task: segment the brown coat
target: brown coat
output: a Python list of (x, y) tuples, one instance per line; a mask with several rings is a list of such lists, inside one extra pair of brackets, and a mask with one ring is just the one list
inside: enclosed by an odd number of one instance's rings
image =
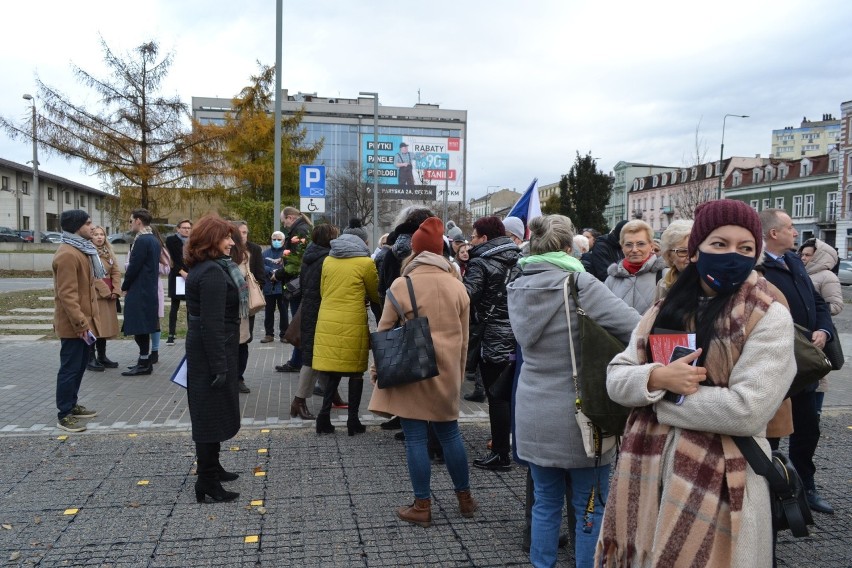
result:
[[(406, 418), (442, 422), (457, 420), (459, 413), (459, 399), (464, 373), (467, 350), (470, 301), (466, 289), (459, 279), (456, 271), (445, 258), (425, 251), (419, 255), (403, 270), (403, 274), (411, 277), (419, 314), (428, 318), (439, 371), (439, 376), (411, 384), (387, 389), (374, 389), (368, 410), (383, 416), (395, 415)], [(409, 319), (413, 312), (405, 278), (396, 279), (389, 288)], [(390, 329), (395, 324), (397, 316), (390, 300), (386, 299), (382, 316), (377, 329), (382, 330)]]
[(89, 329), (97, 336), (99, 332), (99, 309), (91, 263), (88, 256), (70, 245), (63, 243), (58, 248), (53, 260), (54, 286), (55, 298), (54, 331), (59, 338), (77, 338), (78, 334)]
[(112, 293), (121, 298), (121, 272), (116, 258), (109, 254), (98, 253), (106, 273), (106, 277), (112, 279), (112, 289), (110, 290), (104, 281), (99, 279), (95, 280), (94, 284), (97, 295), (100, 316), (97, 337), (107, 339), (118, 336), (120, 329), (117, 316), (117, 301), (109, 298)]

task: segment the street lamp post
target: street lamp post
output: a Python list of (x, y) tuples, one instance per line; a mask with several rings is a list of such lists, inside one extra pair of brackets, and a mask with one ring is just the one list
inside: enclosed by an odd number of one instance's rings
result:
[(32, 137), (33, 157), (32, 161), (33, 169), (33, 190), (34, 200), (33, 243), (40, 243), (41, 219), (41, 197), (39, 185), (39, 177), (37, 143), (37, 115), (34, 96), (25, 93), (22, 98), (31, 102), (32, 112)]
[(721, 199), (722, 185), (723, 181), (724, 173), (722, 169), (724, 150), (724, 141), (725, 125), (727, 117), (749, 118), (749, 115), (725, 114), (723, 118), (723, 123), (721, 143), (720, 151), (719, 172), (718, 171), (719, 177), (717, 192), (717, 199)]
[(371, 96), (374, 100), (374, 115), (373, 138), (373, 227), (372, 234), (374, 247), (378, 246), (378, 226), (379, 222), (378, 215), (378, 184), (379, 180), (378, 175), (379, 171), (378, 154), (378, 116), (379, 96), (377, 92), (358, 92), (362, 96)]

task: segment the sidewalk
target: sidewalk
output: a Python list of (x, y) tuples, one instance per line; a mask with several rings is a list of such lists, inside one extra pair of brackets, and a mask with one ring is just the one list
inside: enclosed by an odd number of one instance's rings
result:
[[(482, 507), (474, 519), (461, 518), (445, 467), (433, 468), (433, 526), (427, 530), (398, 521), (393, 509), (412, 500), (403, 446), (362, 407), (362, 420), (370, 426), (366, 434), (348, 438), (344, 428), (329, 436), (316, 436), (312, 423), (289, 418), (289, 406), (298, 376), (272, 371), (290, 352), (282, 343), (252, 344), (246, 378), (253, 393), (242, 395), (243, 427), (237, 438), (224, 445), (222, 463), (242, 476), (229, 486), (242, 494), (235, 503), (200, 505), (194, 500), (194, 453), (184, 391), (168, 381), (183, 352), (182, 340), (174, 347), (161, 346), (160, 361), (153, 376), (120, 377), (120, 369), (85, 374), (80, 402), (100, 412), (84, 434), (68, 434), (55, 428), (54, 388), (58, 357), (58, 340), (0, 342), (0, 391), (5, 408), (0, 423), (0, 554), (13, 566), (319, 566), (393, 567), (398, 566), (480, 567), (529, 565), (521, 547), (525, 470), (519, 466), (504, 474), (471, 469), (472, 491)], [(849, 371), (836, 372), (823, 421), (823, 437), (819, 446), (817, 479), (821, 492), (838, 510), (834, 516), (815, 514), (817, 525), (808, 539), (780, 538), (780, 566), (852, 567), (852, 499), (848, 470), (852, 455), (852, 410), (849, 395)], [(462, 430), (470, 460), (482, 453), (489, 435), (485, 405), (462, 401)], [(125, 366), (135, 362), (136, 343), (123, 340), (108, 342), (108, 355)], [(562, 551), (559, 566), (573, 565), (571, 551)], [(346, 411), (334, 411), (336, 424), (343, 425)], [(316, 411), (320, 400), (316, 396), (308, 403)], [(366, 386), (364, 400), (368, 401), (372, 387)]]

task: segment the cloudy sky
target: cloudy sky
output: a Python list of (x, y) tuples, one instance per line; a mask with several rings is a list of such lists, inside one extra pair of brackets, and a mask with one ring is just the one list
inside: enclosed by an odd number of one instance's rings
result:
[[(356, 98), (359, 91), (378, 91), (383, 105), (412, 106), (419, 101), (468, 111), (467, 196), (483, 195), (489, 185), (524, 189), (534, 176), (543, 184), (554, 182), (571, 168), (576, 153), (591, 151), (601, 169), (609, 172), (619, 160), (675, 166), (690, 164), (695, 154), (696, 129), (707, 160), (718, 158), (723, 116), (727, 113), (751, 115), (748, 119), (727, 119), (724, 155), (750, 156), (770, 153), (771, 131), (831, 113), (838, 117), (840, 103), (852, 99), (852, 44), (849, 40), (852, 4), (846, 0), (685, 2), (681, 1), (478, 0), (415, 2), (389, 1), (284, 0), (283, 87), (322, 96)], [(88, 92), (71, 76), (71, 62), (98, 76), (104, 76), (99, 33), (115, 52), (123, 52), (152, 39), (176, 57), (163, 91), (190, 102), (192, 96), (234, 96), (261, 63), (275, 63), (275, 4), (273, 0), (150, 0), (139, 2), (42, 0), (36, 3), (15, 2), (4, 5), (3, 47), (0, 51), (0, 115), (26, 120), (30, 108), (20, 95), (35, 92), (35, 76), (84, 102)], [(56, 155), (40, 158), (44, 170), (98, 187), (98, 181)], [(0, 157), (23, 163), (31, 159), (31, 145), (0, 134)]]

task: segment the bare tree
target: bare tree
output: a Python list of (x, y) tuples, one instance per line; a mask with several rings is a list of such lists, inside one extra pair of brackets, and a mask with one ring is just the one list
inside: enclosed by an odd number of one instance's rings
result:
[[(69, 158), (79, 158), (92, 170), (111, 183), (115, 191), (122, 187), (139, 188), (138, 206), (149, 207), (149, 188), (184, 186), (188, 176), (183, 167), (187, 153), (199, 140), (193, 138), (189, 129), (188, 108), (177, 96), (167, 97), (156, 94), (173, 61), (172, 53), (160, 58), (158, 45), (154, 40), (143, 44), (120, 57), (101, 39), (104, 60), (110, 70), (110, 78), (98, 78), (73, 64), (72, 69), (80, 82), (90, 88), (100, 97), (98, 109), (92, 110), (83, 103), (75, 103), (57, 89), (37, 79), (39, 98), (42, 104), (37, 120), (38, 144)], [(1, 117), (0, 124), (12, 137), (30, 138), (31, 127), (22, 128)]]
[[(351, 218), (358, 218), (364, 227), (373, 225), (373, 181), (364, 171), (359, 162), (355, 161), (349, 161), (342, 167), (329, 176), (329, 188), (334, 204), (334, 214), (338, 225), (342, 225)], [(393, 200), (380, 199), (378, 207), (380, 226), (384, 226), (393, 216)]]
[(695, 130), (693, 154), (684, 159), (685, 166), (681, 174), (685, 171), (686, 179), (680, 183), (676, 190), (671, 195), (671, 206), (676, 217), (680, 219), (693, 219), (695, 209), (701, 204), (715, 198), (714, 186), (715, 178), (706, 178), (706, 167), (707, 146), (705, 141), (700, 136), (700, 120)]

